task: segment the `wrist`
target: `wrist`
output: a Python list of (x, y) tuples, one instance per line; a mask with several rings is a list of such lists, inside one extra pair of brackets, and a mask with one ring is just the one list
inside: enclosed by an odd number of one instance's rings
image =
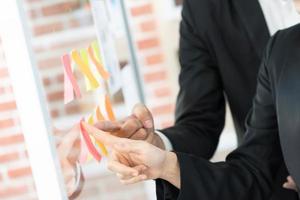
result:
[(180, 170), (177, 155), (173, 152), (166, 152), (166, 158), (161, 171), (161, 175), (159, 178), (163, 179), (169, 182), (179, 188), (180, 186)]

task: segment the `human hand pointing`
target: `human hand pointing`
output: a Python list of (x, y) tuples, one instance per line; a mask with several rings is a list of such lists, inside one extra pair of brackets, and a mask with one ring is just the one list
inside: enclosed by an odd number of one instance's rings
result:
[(120, 179), (122, 183), (127, 184), (132, 184), (149, 179), (153, 179), (162, 178), (172, 183), (179, 188), (179, 177), (179, 168), (177, 158), (175, 153), (165, 151), (159, 148), (144, 141), (138, 140), (133, 140), (124, 138), (120, 138), (112, 135), (108, 133), (102, 131), (88, 124), (83, 122), (83, 125), (87, 132), (95, 137), (95, 139), (103, 143), (108, 147), (112, 149), (109, 160), (108, 166), (109, 170), (113, 171)]

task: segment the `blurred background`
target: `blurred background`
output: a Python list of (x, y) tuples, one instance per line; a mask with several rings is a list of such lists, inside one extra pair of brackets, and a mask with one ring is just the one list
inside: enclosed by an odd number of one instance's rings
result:
[[(97, 92), (84, 92), (84, 97), (80, 100), (76, 100), (66, 105), (64, 103), (64, 80), (61, 56), (73, 49), (85, 48), (92, 42), (101, 38), (101, 32), (109, 36), (110, 51), (106, 55), (108, 62), (112, 53), (118, 61), (118, 73), (113, 74), (115, 79), (110, 90), (114, 109), (119, 119), (130, 114), (130, 109), (136, 102), (143, 101), (150, 109), (154, 116), (156, 129), (160, 129), (170, 126), (174, 123), (174, 112), (178, 87), (178, 76), (180, 69), (178, 61), (178, 48), (180, 15), (182, 0), (125, 0), (125, 7), (122, 7), (119, 0), (109, 0), (105, 1), (106, 8), (92, 4), (89, 0), (22, 0), (26, 17), (23, 21), (29, 29), (30, 46), (33, 52), (32, 58), (38, 71), (38, 77), (41, 81), (43, 93), (47, 102), (47, 109), (51, 119), (51, 124), (60, 129), (69, 129), (81, 116), (85, 116), (93, 111), (99, 100)], [(32, 174), (31, 165), (27, 151), (21, 124), (19, 120), (19, 114), (9, 73), (1, 40), (0, 41), (0, 199), (15, 200), (29, 200), (38, 199)], [(82, 169), (86, 179), (83, 190), (78, 199), (91, 200), (95, 199), (112, 200), (140, 200), (155, 199), (154, 183), (150, 182), (128, 186), (122, 186), (116, 177), (109, 173), (103, 163), (99, 164), (93, 161), (83, 164)], [(227, 117), (226, 127), (223, 134), (216, 154), (212, 161), (222, 160), (236, 145), (231, 118)], [(79, 84), (84, 86), (84, 81), (81, 76), (77, 74)], [(103, 21), (103, 16), (95, 14), (105, 12), (108, 21)], [(126, 17), (123, 16), (125, 8)]]

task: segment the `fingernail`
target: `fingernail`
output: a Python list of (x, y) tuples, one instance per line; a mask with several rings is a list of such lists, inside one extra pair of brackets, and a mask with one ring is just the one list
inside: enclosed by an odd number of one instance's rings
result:
[(144, 127), (147, 128), (152, 128), (153, 127), (152, 120), (147, 120), (145, 121), (144, 122)]

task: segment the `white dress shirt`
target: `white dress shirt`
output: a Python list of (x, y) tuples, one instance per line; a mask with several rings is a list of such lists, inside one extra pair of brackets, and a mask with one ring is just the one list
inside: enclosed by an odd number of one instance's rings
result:
[[(287, 28), (297, 24), (298, 23), (300, 23), (300, 16), (296, 9), (295, 5), (293, 0), (259, 0), (260, 5), (262, 9), (267, 25), (271, 36), (279, 30)], [(161, 137), (161, 138), (165, 146), (165, 149), (169, 151), (173, 150), (172, 144), (171, 143), (169, 139), (162, 133), (158, 131), (155, 132)]]

